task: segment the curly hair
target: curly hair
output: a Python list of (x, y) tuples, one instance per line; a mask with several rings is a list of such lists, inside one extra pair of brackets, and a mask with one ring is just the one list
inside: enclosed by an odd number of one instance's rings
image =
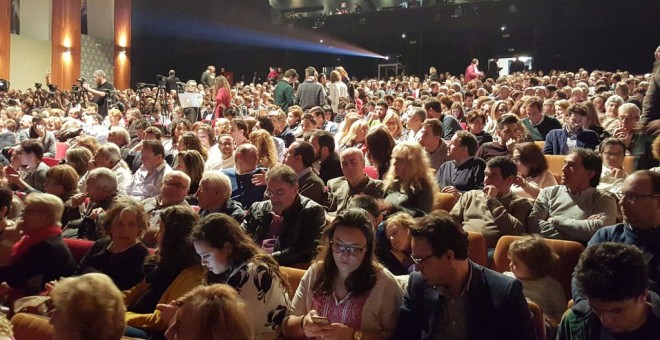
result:
[(115, 200), (105, 216), (103, 226), (106, 233), (110, 235), (112, 231), (112, 225), (115, 224), (117, 218), (124, 212), (129, 212), (135, 214), (137, 217), (137, 225), (140, 232), (140, 237), (144, 234), (149, 226), (148, 217), (142, 204), (129, 197), (120, 197)]
[(179, 138), (179, 142), (182, 146), (183, 150), (195, 150), (199, 152), (202, 156), (205, 161), (208, 159), (208, 151), (202, 146), (201, 141), (198, 136), (195, 132), (188, 131), (183, 133)]
[(338, 275), (338, 269), (335, 263), (331, 244), (335, 231), (337, 227), (354, 228), (360, 230), (367, 240), (366, 246), (362, 251), (366, 253), (360, 266), (355, 270), (349, 274), (344, 283), (348, 291), (355, 296), (359, 296), (367, 292), (375, 286), (377, 278), (377, 273), (383, 268), (378, 262), (374, 253), (375, 249), (375, 237), (373, 228), (368, 213), (362, 209), (354, 208), (345, 210), (336, 217), (331, 224), (323, 230), (320, 243), (318, 247), (318, 254), (314, 260), (319, 266), (319, 270), (318, 279), (314, 285), (313, 290), (322, 294), (328, 295), (334, 293), (334, 282)]
[(249, 137), (250, 143), (257, 147), (258, 151), (259, 164), (267, 168), (271, 168), (277, 164), (279, 160), (276, 147), (274, 142), (270, 134), (267, 131), (259, 129), (261, 130), (255, 130), (251, 132)]
[[(434, 195), (437, 190), (437, 183), (435, 179), (435, 175), (431, 169), (429, 158), (420, 143), (407, 141), (396, 145), (392, 151), (392, 158), (389, 169), (384, 178), (386, 190), (390, 189), (397, 182), (404, 191), (408, 193), (416, 191), (426, 187), (432, 188)], [(395, 159), (401, 159), (407, 170), (404, 178), (398, 178), (395, 169)]]

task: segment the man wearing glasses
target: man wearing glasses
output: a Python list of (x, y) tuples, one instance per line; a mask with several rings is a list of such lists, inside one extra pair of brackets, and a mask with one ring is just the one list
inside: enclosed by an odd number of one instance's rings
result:
[(149, 247), (156, 247), (156, 234), (160, 228), (160, 213), (165, 209), (171, 206), (178, 205), (183, 205), (188, 206), (186, 199), (190, 186), (191, 180), (187, 174), (178, 170), (172, 170), (164, 175), (161, 186), (159, 195), (146, 198), (141, 201), (149, 218), (149, 227), (144, 237), (143, 242)]
[[(614, 242), (635, 245), (643, 252), (645, 261), (649, 271), (650, 289), (660, 295), (660, 173), (644, 170), (640, 170), (625, 179), (621, 191), (620, 205), (624, 222), (603, 228), (597, 231), (588, 244), (594, 245), (606, 242)], [(576, 303), (583, 298), (578, 295), (574, 283), (573, 288), (573, 298)]]
[(468, 235), (457, 222), (447, 212), (437, 211), (418, 220), (412, 228), (412, 258), (419, 271), (411, 273), (393, 337), (395, 339), (535, 339), (534, 328), (520, 282), (476, 264), (468, 259)]
[(297, 173), (287, 165), (276, 165), (266, 173), (266, 196), (268, 200), (252, 204), (242, 226), (267, 252), (272, 252), (272, 256), (283, 266), (291, 266), (310, 262), (314, 255), (321, 229), (325, 224), (325, 211), (323, 207), (298, 193), (299, 188)]

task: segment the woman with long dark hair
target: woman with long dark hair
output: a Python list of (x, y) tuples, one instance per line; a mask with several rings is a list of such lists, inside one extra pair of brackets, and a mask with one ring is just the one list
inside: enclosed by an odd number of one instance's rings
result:
[(368, 160), (377, 168), (379, 175), (379, 179), (383, 179), (390, 166), (391, 153), (395, 145), (395, 141), (385, 126), (380, 125), (371, 129), (366, 137), (367, 153)]
[(374, 253), (375, 239), (373, 228), (367, 212), (361, 209), (349, 209), (338, 215), (335, 219), (323, 232), (318, 254), (314, 262), (303, 277), (293, 300), (293, 312), (284, 322), (284, 335), (288, 337), (325, 337), (333, 339), (387, 339), (393, 330), (404, 293), (393, 275), (379, 264)]

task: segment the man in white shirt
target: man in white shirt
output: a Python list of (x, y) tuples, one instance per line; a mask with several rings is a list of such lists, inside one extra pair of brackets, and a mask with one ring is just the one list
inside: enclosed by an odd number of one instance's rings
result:
[(133, 176), (132, 182), (127, 190), (128, 194), (136, 199), (141, 200), (150, 197), (159, 195), (161, 190), (161, 183), (165, 174), (173, 170), (165, 161), (165, 153), (162, 144), (156, 140), (144, 140), (142, 146), (142, 165), (139, 169)]

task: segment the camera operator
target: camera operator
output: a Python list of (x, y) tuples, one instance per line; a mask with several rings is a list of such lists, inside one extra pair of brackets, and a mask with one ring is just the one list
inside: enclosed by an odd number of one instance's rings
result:
[(178, 87), (177, 83), (181, 81), (180, 80), (175, 74), (175, 70), (171, 69), (173, 70), (170, 70), (168, 75), (169, 75), (166, 79), (166, 88), (168, 93), (169, 93), (173, 90), (175, 90), (176, 91)]
[(95, 89), (92, 89), (89, 83), (85, 81), (82, 85), (83, 88), (94, 95), (92, 102), (98, 105), (99, 109), (99, 113), (104, 119), (107, 114), (108, 108), (106, 99), (107, 95), (106, 91), (113, 91), (114, 89), (113, 85), (106, 80), (106, 76), (104, 71), (100, 70), (96, 70), (94, 73), (94, 80), (97, 85)]
[(31, 126), (20, 131), (18, 136), (19, 142), (28, 139), (35, 139), (41, 142), (43, 149), (43, 157), (55, 158), (56, 154), (56, 144), (57, 140), (52, 132), (46, 130), (46, 118), (41, 112), (33, 112), (31, 122)]

